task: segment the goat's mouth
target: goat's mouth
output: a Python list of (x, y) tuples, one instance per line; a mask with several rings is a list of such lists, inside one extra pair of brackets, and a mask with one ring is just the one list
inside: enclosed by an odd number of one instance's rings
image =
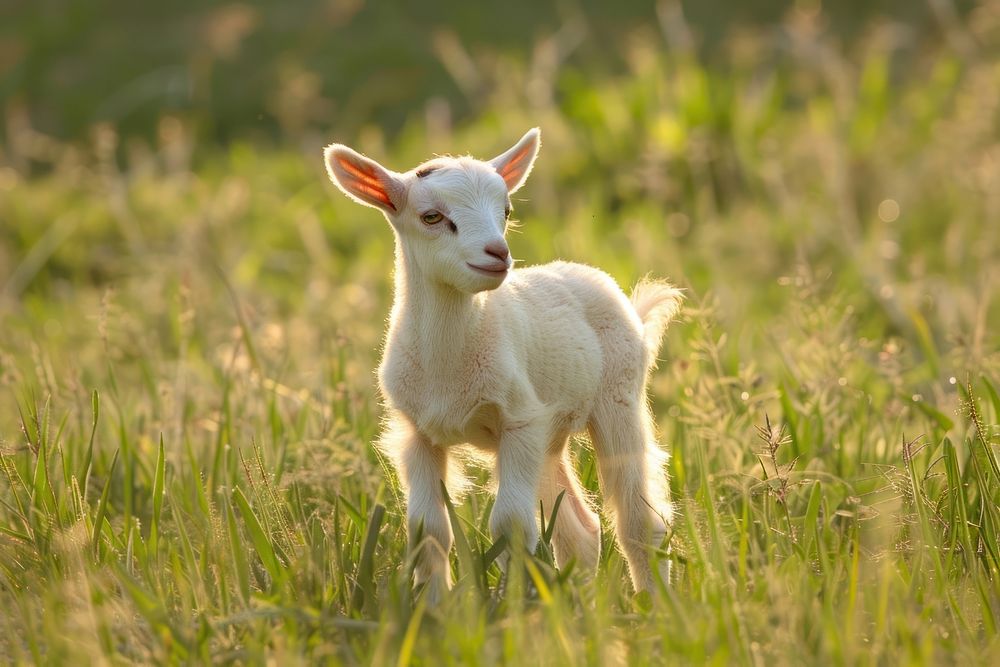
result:
[(467, 266), (476, 272), (493, 278), (503, 278), (507, 273), (509, 269), (506, 263), (497, 263), (484, 266), (476, 265), (467, 262)]

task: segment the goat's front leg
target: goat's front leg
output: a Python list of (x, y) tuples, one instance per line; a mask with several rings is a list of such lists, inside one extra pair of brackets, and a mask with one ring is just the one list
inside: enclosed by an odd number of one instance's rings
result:
[(536, 517), (538, 502), (538, 489), (541, 472), (544, 466), (545, 454), (549, 425), (547, 420), (534, 420), (503, 429), (500, 436), (497, 457), (497, 468), (498, 484), (496, 499), (490, 519), (490, 528), (494, 540), (506, 535), (509, 544), (514, 545), (519, 543), (533, 553), (537, 545), (539, 533)]
[(426, 594), (430, 602), (437, 602), (450, 587), (449, 553), (454, 539), (442, 492), (442, 485), (446, 478), (448, 463), (446, 449), (436, 446), (407, 424), (408, 433), (401, 450), (401, 476), (407, 491), (407, 527), (410, 551), (416, 559), (414, 576), (415, 584), (426, 584)]

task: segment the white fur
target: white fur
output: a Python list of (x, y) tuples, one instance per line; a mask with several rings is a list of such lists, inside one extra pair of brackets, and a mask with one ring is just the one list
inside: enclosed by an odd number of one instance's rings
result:
[[(334, 144), (325, 151), (331, 179), (351, 198), (384, 211), (396, 234), (395, 297), (378, 381), (387, 407), (387, 424), (380, 444), (393, 455), (408, 495), (408, 522), (418, 582), (427, 582), (430, 596), (437, 597), (450, 585), (448, 555), (453, 539), (440, 488), (461, 483), (459, 467), (449, 465), (451, 449), (467, 443), (494, 455), (498, 480), (490, 527), (494, 535), (518, 536), (532, 551), (538, 540), (537, 514), (540, 498), (548, 515), (559, 493), (566, 491), (553, 534), (557, 559), (593, 569), (599, 560), (600, 523), (574, 473), (567, 445), (570, 435), (588, 430), (597, 455), (600, 482), (637, 590), (651, 590), (656, 583), (650, 549), (659, 547), (672, 516), (663, 466), (666, 455), (657, 445), (644, 387), (666, 327), (680, 305), (681, 293), (664, 282), (640, 282), (630, 300), (607, 274), (590, 266), (561, 262), (514, 270), (504, 254), (508, 196), (525, 182), (540, 145), (539, 130), (533, 129), (508, 151), (488, 163), (470, 158), (438, 158), (404, 174), (392, 172), (346, 147)], [(432, 210), (447, 217), (431, 225), (420, 219)], [(493, 276), (477, 272), (471, 265), (499, 269)], [(669, 572), (665, 560), (658, 574), (666, 580)]]

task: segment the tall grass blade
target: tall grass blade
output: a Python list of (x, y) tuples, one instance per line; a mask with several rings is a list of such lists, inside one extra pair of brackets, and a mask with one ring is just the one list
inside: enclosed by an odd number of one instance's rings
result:
[(232, 498), (241, 514), (246, 529), (257, 554), (270, 577), (272, 584), (277, 585), (283, 582), (284, 578), (283, 568), (277, 557), (270, 540), (263, 528), (261, 523), (242, 490), (238, 487), (232, 492)]
[(460, 569), (460, 575), (470, 576), (481, 591), (485, 592), (486, 583), (485, 572), (481, 567), (481, 560), (475, 557), (452, 500), (443, 481), (440, 485), (440, 491), (443, 497), (454, 537), (454, 541)]
[(92, 537), (94, 554), (95, 558), (99, 556), (100, 537), (103, 529), (107, 513), (110, 490), (119, 456), (120, 450), (116, 449), (109, 467), (106, 480), (103, 488), (98, 506), (93, 528), (93, 535)]
[(355, 586), (351, 602), (351, 610), (360, 611), (367, 602), (374, 605), (375, 597), (374, 561), (378, 538), (385, 512), (385, 507), (377, 503), (372, 510), (371, 517), (366, 529), (363, 546), (355, 577)]
[(153, 510), (151, 518), (149, 538), (149, 549), (154, 555), (158, 552), (159, 529), (164, 493), (165, 463), (165, 452), (162, 432), (160, 436), (154, 473), (152, 496)]

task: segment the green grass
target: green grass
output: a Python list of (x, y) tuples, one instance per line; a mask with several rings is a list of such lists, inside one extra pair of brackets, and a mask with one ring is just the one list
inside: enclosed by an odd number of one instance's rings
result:
[[(551, 77), (503, 60), (489, 76), (498, 82), (476, 118), (456, 129), (435, 129), (420, 113), (390, 142), (373, 126), (356, 137), (334, 136), (400, 169), (443, 150), (492, 156), (535, 124), (545, 132), (540, 161), (515, 209), (522, 225), (510, 240), (514, 255), (532, 264), (560, 257), (602, 266), (626, 286), (648, 272), (688, 288), (686, 312), (671, 329), (651, 389), (679, 512), (671, 540), (675, 580), (655, 598), (631, 594), (622, 559), (607, 539), (597, 579), (554, 570), (545, 554), (518, 562), (504, 597), (486, 526), (491, 499), (484, 489), (456, 503), (455, 592), (438, 608), (427, 608), (410, 592), (402, 500), (396, 478), (372, 448), (381, 417), (372, 374), (390, 298), (391, 235), (386, 223), (337, 195), (326, 182), (316, 139), (307, 150), (194, 146), (184, 124), (165, 119), (156, 144), (119, 140), (113, 127), (100, 128), (88, 144), (65, 144), (26, 134), (0, 151), (0, 447), (0, 656), (6, 661), (454, 664), (641, 664), (645, 663), (990, 664), (1000, 659), (1000, 306), (997, 301), (1000, 71), (980, 34), (978, 52), (937, 47), (906, 69), (896, 67), (891, 43), (875, 36), (848, 59), (831, 44), (794, 43), (786, 53), (758, 36), (722, 71), (637, 37), (626, 76), (590, 77), (568, 68)], [(592, 456), (578, 443), (580, 475), (597, 492)], [(527, 80), (553, 94), (526, 99)]]

